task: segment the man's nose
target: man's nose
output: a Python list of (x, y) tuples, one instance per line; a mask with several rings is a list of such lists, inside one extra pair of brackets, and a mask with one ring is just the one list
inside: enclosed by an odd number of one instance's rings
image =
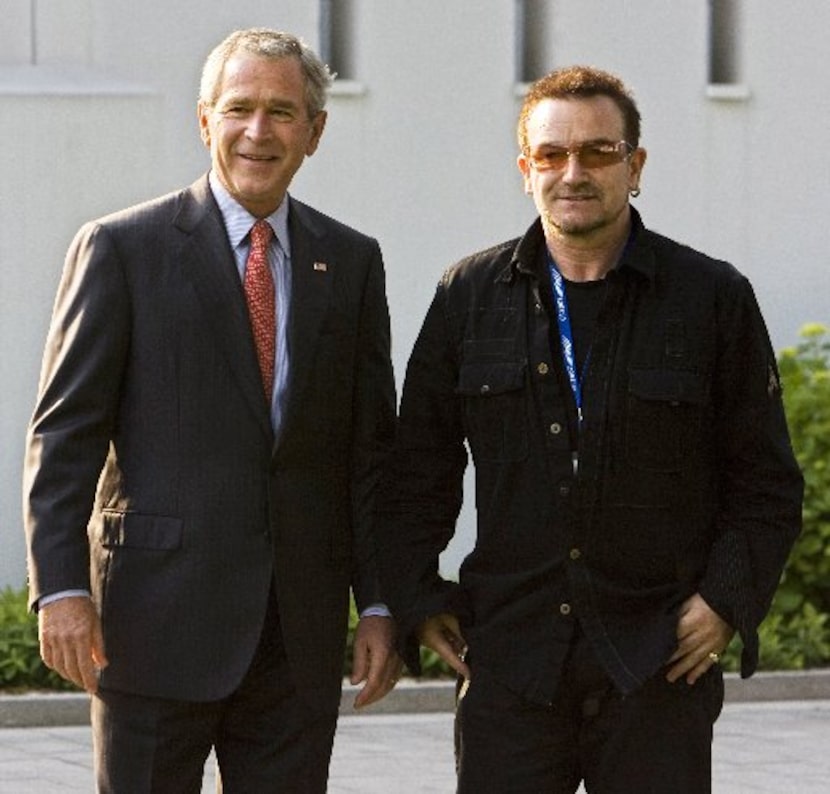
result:
[(569, 151), (567, 157), (567, 161), (562, 171), (562, 178), (566, 181), (579, 181), (584, 175), (585, 169), (580, 159), (580, 155), (579, 151)]
[(246, 134), (253, 139), (267, 138), (272, 134), (274, 125), (268, 113), (263, 109), (258, 109), (251, 114), (246, 127)]

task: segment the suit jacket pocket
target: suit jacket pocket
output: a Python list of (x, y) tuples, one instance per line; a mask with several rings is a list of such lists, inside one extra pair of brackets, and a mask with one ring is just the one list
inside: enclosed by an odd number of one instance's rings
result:
[(176, 517), (110, 510), (102, 510), (98, 541), (104, 548), (130, 548), (165, 551), (181, 548), (183, 532), (183, 519)]

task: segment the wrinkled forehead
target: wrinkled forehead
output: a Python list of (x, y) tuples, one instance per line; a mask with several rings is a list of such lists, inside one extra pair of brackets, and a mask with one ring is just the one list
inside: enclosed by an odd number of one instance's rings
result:
[(566, 145), (591, 141), (617, 141), (624, 138), (624, 119), (622, 113), (613, 100), (605, 95), (592, 97), (550, 98), (541, 100), (532, 110), (527, 121), (527, 134), (528, 144), (532, 147), (544, 144)]
[(260, 90), (264, 87), (269, 87), (276, 91), (305, 93), (305, 80), (301, 65), (297, 58), (290, 56), (276, 56), (268, 57), (242, 50), (238, 50), (227, 59), (221, 72), (218, 88), (219, 94), (235, 91), (241, 93)]

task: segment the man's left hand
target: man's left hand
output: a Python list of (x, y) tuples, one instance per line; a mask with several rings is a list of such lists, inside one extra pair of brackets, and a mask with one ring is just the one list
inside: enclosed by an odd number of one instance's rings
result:
[(667, 678), (672, 683), (685, 676), (686, 682), (691, 686), (702, 675), (717, 662), (731, 640), (735, 632), (734, 628), (721, 618), (706, 602), (698, 592), (684, 602), (680, 610), (677, 629), (678, 643), (677, 649), (671, 658)]
[(404, 665), (394, 648), (395, 632), (395, 623), (390, 617), (369, 616), (360, 619), (355, 632), (353, 648), (353, 669), (349, 681), (355, 685), (365, 680), (365, 684), (356, 697), (354, 703), (355, 708), (361, 708), (379, 700), (392, 690), (400, 677)]

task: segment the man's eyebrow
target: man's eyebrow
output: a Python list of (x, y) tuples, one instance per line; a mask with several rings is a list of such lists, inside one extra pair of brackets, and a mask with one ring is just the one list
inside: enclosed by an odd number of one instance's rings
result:
[(302, 106), (295, 101), (288, 99), (274, 98), (266, 101), (265, 103), (268, 108), (284, 108), (295, 109)]
[(251, 104), (253, 100), (249, 97), (243, 94), (225, 94), (219, 98), (217, 104), (221, 105), (238, 104)]
[(546, 148), (549, 149), (571, 149), (579, 147), (609, 144), (614, 144), (619, 141), (605, 137), (597, 137), (568, 144), (560, 142), (548, 141), (539, 142), (534, 148), (538, 150)]
[[(238, 93), (240, 94), (228, 94), (221, 98), (218, 103), (221, 106), (235, 105), (254, 106), (260, 103), (258, 99), (246, 94)], [(267, 109), (297, 109), (302, 106), (291, 99), (275, 98), (265, 99), (262, 103)]]

